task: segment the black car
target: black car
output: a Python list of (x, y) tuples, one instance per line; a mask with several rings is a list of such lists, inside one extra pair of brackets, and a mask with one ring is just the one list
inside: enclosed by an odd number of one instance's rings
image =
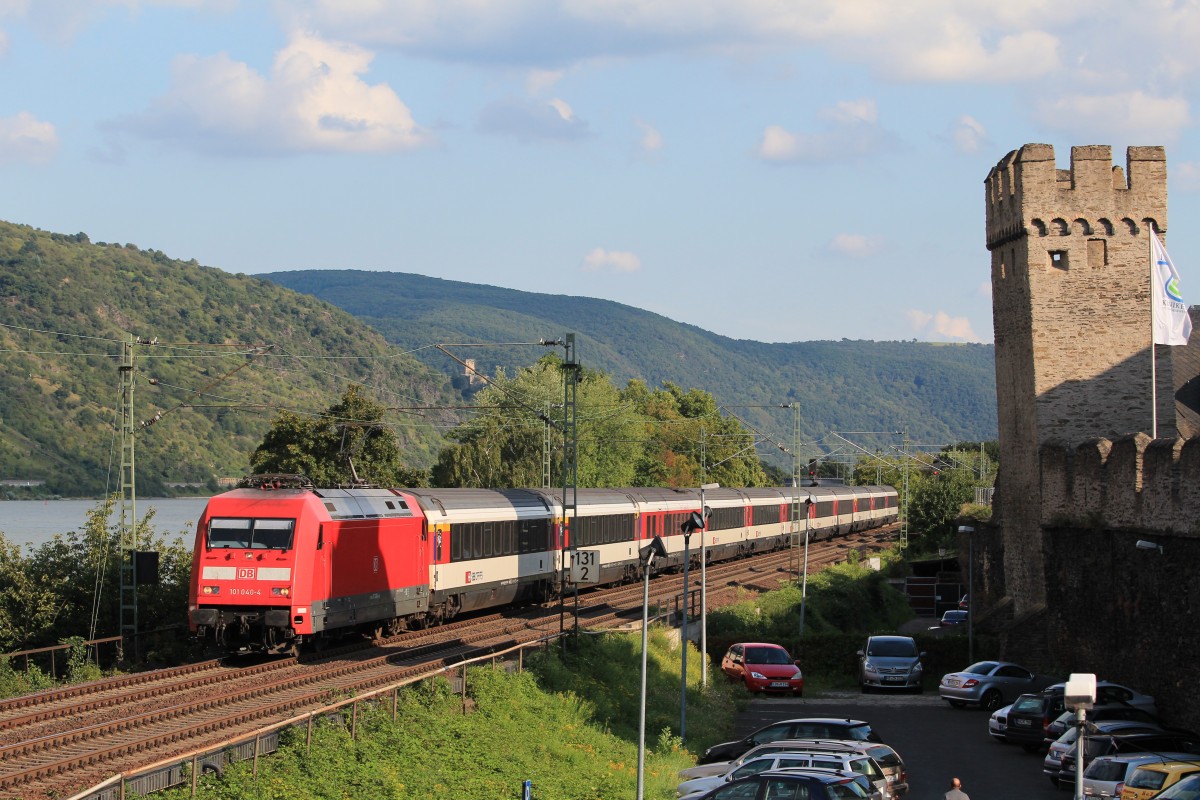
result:
[(810, 800), (857, 800), (870, 797), (853, 775), (833, 772), (827, 773), (784, 770), (772, 770), (724, 784), (701, 796), (700, 800), (771, 800), (775, 798), (806, 798)]
[(707, 749), (700, 760), (704, 763), (732, 760), (737, 758), (755, 746), (783, 739), (845, 739), (861, 741), (882, 742), (880, 738), (866, 721), (836, 718), (799, 718), (773, 723), (764, 727), (743, 739), (717, 744)]
[[(1086, 720), (1092, 723), (1111, 720), (1121, 720), (1156, 724), (1160, 723), (1159, 719), (1154, 715), (1140, 708), (1124, 703), (1117, 704), (1097, 706), (1087, 712)], [(1059, 738), (1067, 729), (1075, 724), (1075, 713), (1070, 711), (1064, 711), (1045, 728), (1045, 744), (1048, 745)]]
[[(1055, 710), (1055, 694), (1040, 692), (1020, 695), (1009, 708), (1005, 733), (1006, 741), (1019, 744), (1026, 750), (1031, 752), (1041, 749), (1044, 745), (1046, 728), (1062, 711), (1061, 705)], [(1062, 695), (1056, 696), (1060, 702)]]

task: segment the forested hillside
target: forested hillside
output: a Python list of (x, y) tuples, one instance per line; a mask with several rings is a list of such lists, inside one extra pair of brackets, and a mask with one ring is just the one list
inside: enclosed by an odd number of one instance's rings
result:
[[(451, 396), (448, 377), (396, 352), (382, 337), (344, 311), (262, 279), (231, 274), (126, 244), (91, 243), (85, 234), (62, 235), (0, 221), (0, 479), (44, 480), (47, 491), (70, 496), (95, 495), (118, 487), (120, 458), (118, 431), (123, 344), (135, 335), (147, 343), (134, 346), (133, 411), (138, 492), (149, 495), (164, 493), (175, 481), (214, 485), (214, 479), (245, 474), (250, 455), (280, 409), (312, 414), (333, 404), (351, 381), (364, 384), (385, 406), (446, 405)], [(441, 438), (435, 427), (448, 420), (393, 411), (388, 417), (412, 466), (429, 466), (436, 458)]]
[[(725, 406), (771, 406), (798, 401), (802, 412), (802, 437), (809, 442), (820, 440), (823, 451), (837, 447), (831, 432), (906, 431), (913, 440), (932, 444), (995, 438), (996, 420), (993, 346), (976, 344), (950, 345), (912, 342), (826, 341), (773, 344), (731, 339), (616, 302), (569, 296), (531, 293), (407, 274), (345, 270), (282, 272), (263, 276), (284, 286), (322, 298), (352, 313), (431, 366), (454, 374), (462, 367), (428, 344), (443, 342), (528, 342), (576, 331), (580, 362), (608, 373), (620, 384), (638, 377), (654, 388), (665, 381), (709, 391)], [(462, 348), (461, 355), (476, 359), (478, 370), (491, 374), (500, 365), (508, 372), (537, 358), (535, 349), (506, 346)], [(787, 415), (761, 408), (732, 408), (733, 412), (775, 433), (791, 431)]]

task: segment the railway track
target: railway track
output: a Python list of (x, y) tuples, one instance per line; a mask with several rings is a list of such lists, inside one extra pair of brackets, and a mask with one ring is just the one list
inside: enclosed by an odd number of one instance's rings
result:
[[(558, 605), (486, 615), (369, 643), (356, 643), (309, 655), (250, 663), (217, 660), (98, 681), (0, 702), (0, 798), (57, 798), (71, 795), (112, 775), (232, 739), (278, 721), (326, 706), (340, 698), (423, 675), (491, 650), (543, 639), (558, 633), (561, 622)], [(708, 608), (714, 608), (797, 579), (796, 554), (785, 549), (734, 562), (708, 567)], [(643, 587), (638, 583), (582, 593), (578, 601), (581, 626), (591, 629), (612, 628), (641, 618)], [(895, 536), (886, 529), (810, 545), (809, 572), (846, 559), (847, 548), (878, 550), (893, 542)], [(650, 581), (651, 604), (672, 609), (681, 593), (680, 573), (667, 573)], [(699, 589), (700, 573), (694, 569), (689, 576), (689, 588)], [(567, 616), (573, 615), (575, 598), (566, 598)]]

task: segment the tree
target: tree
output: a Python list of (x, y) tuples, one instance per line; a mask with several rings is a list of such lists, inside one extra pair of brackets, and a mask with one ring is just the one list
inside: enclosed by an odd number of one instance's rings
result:
[(385, 407), (368, 397), (360, 385), (350, 384), (339, 402), (317, 416), (305, 416), (291, 412), (282, 412), (250, 458), (253, 471), (262, 474), (278, 473), (306, 475), (316, 486), (329, 487), (369, 483), (381, 486), (424, 486), (427, 481), (424, 472), (404, 467), (395, 432), (383, 422)]
[[(447, 437), (452, 443), (443, 449), (432, 472), (435, 485), (498, 488), (542, 486), (548, 433), (551, 450), (551, 485), (562, 485), (562, 424), (563, 376), (560, 359), (550, 353), (512, 378), (499, 369), (491, 383), (474, 398), (482, 408), (476, 417), (451, 431)], [(630, 404), (623, 402), (606, 374), (582, 368), (576, 388), (577, 469), (579, 486), (606, 487), (630, 485), (641, 449), (639, 421)]]

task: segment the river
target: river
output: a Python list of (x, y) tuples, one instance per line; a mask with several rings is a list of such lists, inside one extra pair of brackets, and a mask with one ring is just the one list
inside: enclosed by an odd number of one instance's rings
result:
[[(36, 547), (50, 540), (54, 534), (80, 529), (85, 525), (88, 512), (95, 508), (99, 500), (18, 500), (14, 501), (0, 501), (0, 531), (9, 542), (21, 545), (24, 552), (28, 545)], [(180, 498), (138, 498), (136, 504), (137, 518), (143, 518), (152, 507), (156, 511), (150, 525), (158, 533), (166, 536), (183, 535), (186, 542), (190, 540), (203, 509), (209, 497)], [(117, 507), (114, 516), (120, 515)], [(114, 517), (110, 523), (118, 522)]]

